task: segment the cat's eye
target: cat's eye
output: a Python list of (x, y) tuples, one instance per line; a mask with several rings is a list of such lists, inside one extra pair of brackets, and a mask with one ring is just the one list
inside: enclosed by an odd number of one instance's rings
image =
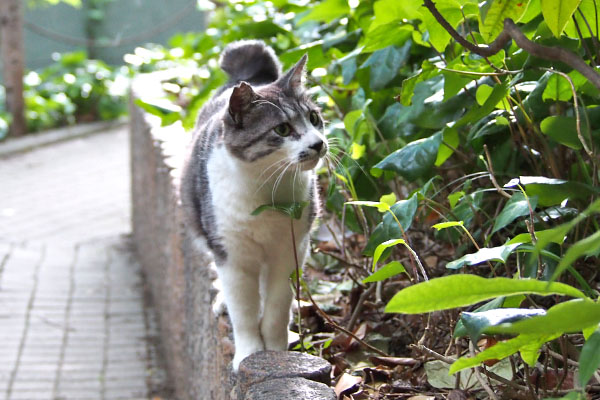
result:
[(284, 137), (288, 136), (291, 132), (291, 128), (289, 124), (285, 123), (281, 123), (283, 124), (277, 125), (274, 129), (274, 131), (279, 135), (283, 137)]
[(309, 115), (309, 119), (312, 125), (316, 127), (317, 126), (318, 126), (320, 122), (320, 118), (317, 112), (313, 110), (314, 111), (310, 111)]

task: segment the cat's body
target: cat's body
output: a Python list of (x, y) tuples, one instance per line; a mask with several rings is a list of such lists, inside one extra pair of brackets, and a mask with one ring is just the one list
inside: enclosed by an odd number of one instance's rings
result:
[(252, 212), (261, 205), (308, 201), (301, 218), (293, 222), (298, 262), (301, 266), (308, 251), (308, 234), (318, 206), (313, 168), (328, 149), (322, 132), (323, 124), (317, 107), (306, 98), (302, 84), (306, 56), (285, 75), (280, 76), (280, 66), (271, 49), (256, 41), (241, 41), (226, 47), (220, 62), (221, 66), (230, 76), (230, 81), (201, 109), (190, 153), (184, 167), (182, 182), (182, 200), (191, 226), (199, 238), (203, 238), (213, 252), (227, 307), (233, 325), (236, 350), (233, 365), (235, 370), (243, 358), (259, 350), (284, 350), (287, 346), (287, 328), (292, 297), (289, 277), (295, 266), (289, 217), (274, 211), (267, 211), (252, 217)]

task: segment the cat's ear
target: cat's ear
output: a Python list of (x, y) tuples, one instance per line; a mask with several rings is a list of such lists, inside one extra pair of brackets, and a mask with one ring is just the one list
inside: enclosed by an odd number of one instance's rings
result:
[(291, 91), (294, 94), (299, 94), (303, 92), (304, 88), (305, 68), (308, 58), (307, 53), (301, 57), (301, 58), (294, 67), (293, 67), (283, 76), (279, 80), (279, 85), (285, 90)]
[(240, 84), (234, 87), (229, 102), (229, 113), (236, 125), (242, 125), (242, 114), (249, 109), (251, 105), (258, 97), (258, 96), (249, 84), (245, 82), (241, 82)]

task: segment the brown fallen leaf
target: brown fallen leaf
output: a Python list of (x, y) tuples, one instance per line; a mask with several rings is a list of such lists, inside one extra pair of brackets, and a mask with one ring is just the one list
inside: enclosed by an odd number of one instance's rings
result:
[(343, 373), (340, 377), (334, 389), (338, 399), (341, 399), (343, 396), (351, 394), (357, 391), (360, 387), (360, 383), (362, 382), (362, 378), (358, 376), (354, 376), (346, 373)]

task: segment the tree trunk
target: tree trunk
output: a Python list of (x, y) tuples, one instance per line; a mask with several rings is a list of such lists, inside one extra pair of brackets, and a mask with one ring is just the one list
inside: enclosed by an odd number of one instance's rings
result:
[(13, 136), (20, 136), (26, 133), (26, 124), (24, 114), (23, 79), (24, 73), (23, 17), (22, 4), (23, 0), (0, 0), (0, 48), (3, 67), (3, 75), (6, 92), (6, 107), (12, 118), (9, 134)]

